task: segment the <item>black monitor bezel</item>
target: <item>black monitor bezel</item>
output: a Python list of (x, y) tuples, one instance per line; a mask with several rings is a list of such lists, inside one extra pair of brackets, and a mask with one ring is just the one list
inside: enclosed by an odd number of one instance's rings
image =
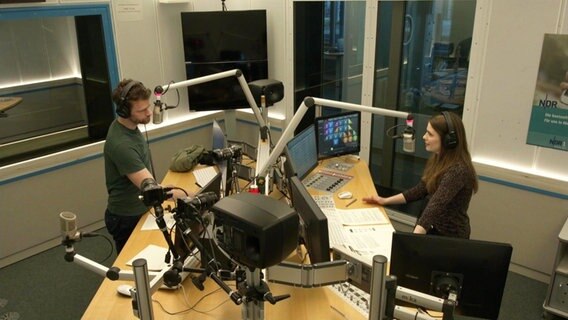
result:
[[(325, 159), (344, 155), (348, 154), (352, 154), (359, 153), (361, 150), (361, 112), (357, 111), (351, 111), (347, 112), (337, 113), (330, 115), (318, 117), (314, 118), (314, 122), (316, 137), (316, 141), (317, 153), (318, 159)], [(347, 116), (354, 115), (357, 114), (357, 125), (359, 137), (357, 141), (357, 147), (353, 149), (346, 151), (335, 152), (331, 154), (327, 154), (323, 155), (320, 151), (321, 151), (320, 140), (320, 136), (319, 121), (326, 121), (332, 119)]]
[(513, 248), (510, 244), (430, 235), (423, 235), (401, 232), (397, 232), (393, 234), (391, 251), (390, 274), (397, 276), (397, 285), (432, 295), (436, 295), (432, 288), (435, 278), (447, 272), (455, 278), (463, 275), (461, 289), (458, 295), (455, 314), (486, 319), (497, 319), (498, 317)]
[(328, 223), (327, 218), (302, 183), (298, 176), (292, 176), (289, 181), (292, 204), (300, 219), (301, 233), (307, 250), (309, 255), (311, 264), (330, 261), (330, 249)]
[[(315, 124), (312, 124), (297, 134), (291, 139), (286, 143), (286, 162), (290, 159), (292, 160), (289, 165), (293, 170), (293, 174), (299, 176), (300, 180), (307, 176), (318, 164), (317, 143), (317, 138)], [(310, 130), (311, 128), (314, 132), (314, 137), (316, 144), (316, 148), (315, 152), (316, 152), (315, 160), (306, 171), (303, 175), (298, 175), (298, 167), (292, 158), (292, 154), (290, 150), (290, 144), (292, 143), (302, 135)]]

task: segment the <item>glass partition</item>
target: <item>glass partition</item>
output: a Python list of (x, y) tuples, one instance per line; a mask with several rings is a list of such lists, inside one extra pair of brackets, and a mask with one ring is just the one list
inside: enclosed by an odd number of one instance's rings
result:
[[(294, 3), (294, 105), (296, 109), (305, 97), (311, 96), (347, 102), (360, 103), (362, 86), (364, 36), (365, 18), (365, 1), (299, 1)], [(314, 121), (314, 110), (310, 110), (296, 131), (297, 133)], [(336, 109), (324, 108), (323, 115), (340, 112)]]
[[(382, 117), (373, 117), (372, 142), (370, 166), (374, 180), (381, 194), (386, 196), (397, 193), (415, 185), (419, 181), (429, 154), (425, 149), (422, 138), (430, 117), (445, 110), (454, 112), (461, 116), (463, 109), (476, 3), (475, 1), (434, 0), (434, 1), (379, 1), (374, 88), (373, 97), (375, 106), (396, 106), (397, 110), (410, 112), (415, 116), (416, 142), (415, 153), (410, 154), (402, 152), (402, 141), (392, 139), (384, 134), (387, 128), (397, 125), (405, 125), (403, 120), (386, 119)], [(424, 204), (414, 204), (410, 207), (401, 205), (400, 210), (416, 216)]]
[(113, 106), (110, 97), (112, 88), (118, 81), (116, 60), (110, 18), (110, 9), (108, 5), (35, 7), (4, 9), (0, 12), (0, 67), (2, 74), (0, 81), (0, 165), (5, 165), (103, 139), (110, 123), (114, 118)]

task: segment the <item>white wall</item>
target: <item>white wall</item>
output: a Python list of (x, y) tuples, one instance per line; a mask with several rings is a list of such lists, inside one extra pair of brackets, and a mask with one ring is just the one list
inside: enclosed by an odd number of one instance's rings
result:
[[(180, 13), (192, 11), (221, 11), (221, 2), (217, 0), (203, 0), (177, 4), (168, 4), (158, 3), (158, 0), (148, 1), (141, 1), (141, 13), (134, 18), (122, 16), (118, 13), (119, 5), (125, 1), (111, 1), (113, 9), (113, 16), (121, 77), (140, 79), (146, 86), (153, 88), (156, 85), (168, 83), (172, 80), (178, 82), (186, 79), (183, 52)], [(287, 73), (287, 66), (279, 62), (284, 60), (285, 49), (284, 7), (285, 1), (234, 0), (226, 2), (228, 9), (233, 11), (242, 10), (263, 9), (267, 10), (267, 18), (269, 73), (270, 78), (282, 81)], [(285, 107), (293, 96), (292, 89), (286, 86), (284, 99), (270, 108), (270, 114), (282, 118), (285, 114)], [(168, 117), (173, 118), (187, 114), (188, 110), (188, 100), (186, 90), (180, 90), (181, 103), (179, 108), (168, 111)], [(167, 104), (174, 105), (177, 99), (173, 93), (163, 97)]]
[(528, 1), (502, 0), (498, 1), (478, 0), (464, 116), (470, 147), (478, 173), (482, 178), (479, 193), (473, 198), (469, 212), (472, 220), (472, 237), (477, 238), (511, 243), (514, 247), (512, 260), (515, 270), (545, 281), (552, 269), (559, 231), (568, 216), (568, 177), (568, 152), (547, 149), (526, 144), (526, 140), (543, 38), (545, 33), (566, 33), (567, 2), (562, 0), (534, 0)]
[(566, 22), (568, 9), (564, 0), (537, 0), (527, 1), (520, 5), (514, 0), (504, 1), (480, 1), (478, 15), (484, 15), (485, 24), (476, 24), (475, 29), (471, 66), (475, 69), (469, 79), (464, 120), (471, 134), (470, 145), (474, 159), (480, 162), (494, 162), (506, 167), (517, 167), (527, 173), (549, 176), (568, 183), (568, 171), (565, 166), (568, 161), (568, 152), (547, 149), (526, 144), (528, 128), (543, 38), (545, 33), (566, 33), (568, 29)]

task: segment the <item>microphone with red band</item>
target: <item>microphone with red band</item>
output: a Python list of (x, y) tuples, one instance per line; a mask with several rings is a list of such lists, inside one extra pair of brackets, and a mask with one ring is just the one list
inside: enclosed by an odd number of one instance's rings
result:
[(406, 120), (406, 124), (407, 126), (403, 132), (402, 136), (403, 138), (403, 150), (404, 152), (413, 153), (415, 152), (415, 130), (413, 127), (413, 123), (414, 119), (412, 114), (409, 114)]

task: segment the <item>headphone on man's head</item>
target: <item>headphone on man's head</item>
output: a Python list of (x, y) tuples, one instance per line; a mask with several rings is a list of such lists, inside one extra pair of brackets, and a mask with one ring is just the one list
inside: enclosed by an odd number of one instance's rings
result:
[(131, 114), (131, 106), (129, 105), (127, 97), (129, 92), (132, 88), (134, 86), (141, 83), (137, 81), (133, 80), (129, 82), (123, 87), (123, 88), (120, 95), (120, 100), (117, 106), (116, 112), (118, 116), (122, 117), (123, 118), (129, 118)]
[(444, 117), (448, 128), (448, 132), (444, 135), (443, 140), (443, 146), (448, 149), (454, 149), (458, 144), (458, 138), (451, 119), (451, 115), (447, 111), (443, 111), (442, 114)]

